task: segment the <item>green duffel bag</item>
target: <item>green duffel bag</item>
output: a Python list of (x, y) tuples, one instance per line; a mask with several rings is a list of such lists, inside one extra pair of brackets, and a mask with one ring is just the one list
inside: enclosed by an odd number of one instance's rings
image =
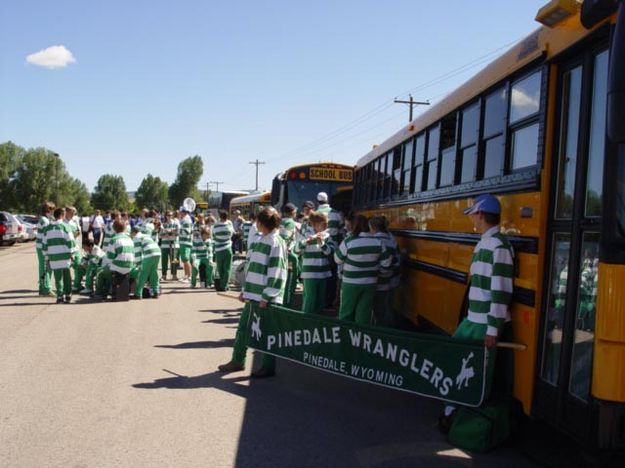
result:
[(497, 398), (489, 401), (479, 408), (462, 407), (457, 410), (448, 435), (449, 442), (456, 447), (473, 452), (484, 453), (494, 448), (509, 438), (516, 427), (518, 419), (519, 403), (512, 398)]

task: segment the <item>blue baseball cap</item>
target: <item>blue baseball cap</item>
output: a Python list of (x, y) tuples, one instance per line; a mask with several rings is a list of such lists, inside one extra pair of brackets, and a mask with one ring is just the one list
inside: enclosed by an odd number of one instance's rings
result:
[(473, 206), (464, 210), (464, 214), (475, 214), (480, 212), (496, 214), (501, 214), (501, 206), (499, 200), (494, 196), (489, 194), (485, 194), (477, 197), (474, 202)]

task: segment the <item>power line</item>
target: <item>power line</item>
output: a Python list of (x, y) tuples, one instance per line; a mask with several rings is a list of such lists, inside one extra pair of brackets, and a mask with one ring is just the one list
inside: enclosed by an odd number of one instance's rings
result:
[(210, 181), (206, 184), (208, 185), (209, 184), (213, 185), (212, 184), (216, 185), (216, 192), (219, 192), (219, 185), (221, 185), (225, 183), (222, 181)]

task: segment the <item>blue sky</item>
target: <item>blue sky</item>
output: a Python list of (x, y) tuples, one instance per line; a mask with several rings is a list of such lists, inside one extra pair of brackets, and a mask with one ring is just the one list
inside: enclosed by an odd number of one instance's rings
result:
[[(254, 166), (247, 163), (257, 158), (268, 162), (260, 170), (260, 186), (269, 189), (273, 175), (294, 163), (324, 160), (353, 163), (376, 143), (380, 143), (407, 122), (407, 107), (391, 104), (394, 97), (406, 98), (409, 89), (417, 100), (437, 100), (478, 71), (482, 64), (443, 81), (434, 79), (482, 57), (495, 57), (497, 50), (527, 35), (539, 25), (532, 19), (546, 0), (525, 0), (517, 2), (449, 0), (444, 2), (423, 1), (220, 1), (196, 0), (164, 1), (46, 1), (14, 0), (0, 3), (0, 129), (0, 142), (10, 140), (24, 147), (44, 146), (59, 153), (72, 174), (92, 188), (104, 172), (124, 176), (128, 190), (134, 190), (148, 172), (172, 182), (181, 159), (199, 153), (205, 162), (202, 183), (211, 180), (224, 181), (223, 190), (254, 188)], [(26, 56), (55, 45), (64, 45), (76, 60), (65, 67), (50, 69), (26, 62)], [(433, 86), (419, 87), (434, 80)]]

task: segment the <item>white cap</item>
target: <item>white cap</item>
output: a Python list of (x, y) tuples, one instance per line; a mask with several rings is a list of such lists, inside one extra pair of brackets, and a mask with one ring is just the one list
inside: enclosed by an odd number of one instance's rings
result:
[(324, 203), (328, 201), (328, 197), (327, 193), (323, 192), (319, 192), (317, 196), (317, 200), (320, 202), (324, 202)]

